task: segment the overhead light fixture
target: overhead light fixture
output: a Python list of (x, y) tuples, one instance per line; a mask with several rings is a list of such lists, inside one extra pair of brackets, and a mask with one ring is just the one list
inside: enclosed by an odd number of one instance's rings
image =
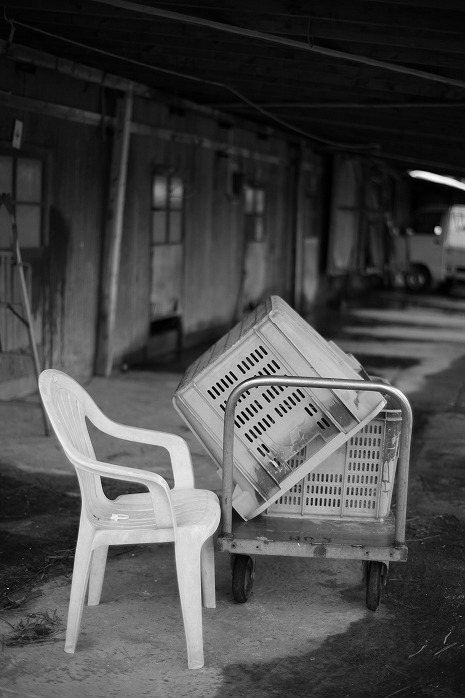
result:
[(465, 191), (465, 184), (458, 180), (451, 177), (444, 176), (429, 172), (425, 171), (417, 170), (411, 170), (407, 172), (411, 177), (424, 180), (443, 185), (456, 188)]

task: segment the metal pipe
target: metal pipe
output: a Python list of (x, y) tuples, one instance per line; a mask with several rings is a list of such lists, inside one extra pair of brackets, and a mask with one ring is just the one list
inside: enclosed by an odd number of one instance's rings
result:
[(397, 506), (395, 521), (395, 534), (394, 546), (402, 546), (405, 542), (405, 528), (407, 509), (409, 458), (413, 417), (410, 403), (400, 390), (384, 383), (355, 380), (282, 376), (249, 378), (236, 386), (231, 393), (226, 404), (224, 420), (223, 445), (223, 474), (222, 511), (222, 536), (232, 538), (232, 504), (234, 459), (233, 455), (234, 439), (234, 413), (238, 400), (242, 393), (253, 388), (274, 385), (282, 385), (298, 387), (330, 389), (363, 390), (391, 395), (399, 404), (402, 414), (402, 425), (397, 473), (397, 484), (396, 488)]

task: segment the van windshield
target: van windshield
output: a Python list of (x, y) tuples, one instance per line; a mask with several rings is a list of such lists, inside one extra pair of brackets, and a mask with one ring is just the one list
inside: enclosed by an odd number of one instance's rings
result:
[(413, 229), (415, 234), (420, 235), (437, 236), (441, 234), (442, 230), (441, 226), (442, 222), (443, 210), (430, 210), (428, 211), (421, 211), (416, 214), (413, 221)]
[(448, 244), (450, 247), (461, 248), (465, 248), (465, 206), (453, 206), (450, 211), (449, 218), (449, 227)]

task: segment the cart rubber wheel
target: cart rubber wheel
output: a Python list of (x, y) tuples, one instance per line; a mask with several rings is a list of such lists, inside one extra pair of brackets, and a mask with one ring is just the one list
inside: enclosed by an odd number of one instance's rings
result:
[(234, 600), (238, 603), (245, 603), (248, 599), (252, 591), (255, 574), (255, 563), (253, 558), (247, 555), (235, 555), (234, 564), (232, 574), (232, 592)]
[(377, 561), (372, 561), (368, 563), (366, 571), (366, 605), (369, 610), (376, 611), (380, 603), (382, 591), (385, 581), (386, 571), (384, 563)]

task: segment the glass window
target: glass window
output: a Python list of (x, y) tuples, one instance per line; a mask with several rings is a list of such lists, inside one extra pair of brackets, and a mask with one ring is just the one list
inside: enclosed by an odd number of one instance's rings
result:
[(183, 191), (183, 184), (182, 180), (178, 177), (172, 177), (170, 184), (170, 206), (171, 210), (182, 210), (184, 192)]
[(170, 213), (170, 221), (169, 238), (169, 242), (174, 244), (182, 242), (182, 212), (180, 211), (172, 210)]
[(0, 156), (0, 193), (12, 194), (13, 170), (13, 159), (10, 157)]
[(253, 214), (254, 212), (254, 199), (255, 201), (254, 192), (255, 190), (251, 187), (246, 186), (245, 191), (245, 210), (247, 214)]
[(161, 244), (165, 243), (166, 239), (166, 211), (160, 211), (152, 211), (152, 243), (157, 244)]
[(40, 203), (42, 191), (42, 163), (37, 160), (19, 158), (17, 162), (16, 177), (16, 197), (17, 201), (36, 203)]
[(4, 206), (0, 206), (0, 250), (11, 249), (11, 231), (10, 226), (11, 226), (9, 214)]
[(265, 227), (264, 220), (266, 200), (265, 196), (265, 192), (263, 188), (255, 185), (246, 185), (244, 190), (245, 194), (245, 229), (247, 241), (262, 242), (265, 240)]
[(21, 204), (16, 204), (16, 219), (19, 242), (21, 247), (32, 248), (40, 247), (40, 234), (41, 212), (40, 207), (31, 205)]
[(167, 204), (167, 178), (164, 176), (155, 176), (153, 184), (153, 199), (152, 204), (153, 208), (166, 208)]
[(183, 222), (184, 218), (183, 214), (184, 202), (184, 182), (180, 176), (170, 173), (158, 173), (154, 175), (152, 191), (152, 244), (178, 244), (182, 242), (183, 236)]
[[(27, 248), (35, 248), (40, 247), (41, 243), (43, 195), (43, 164), (41, 160), (15, 155), (0, 155), (0, 193), (10, 194), (15, 213), (18, 234), (21, 246)], [(0, 249), (11, 249), (11, 221), (3, 205), (0, 211)]]

